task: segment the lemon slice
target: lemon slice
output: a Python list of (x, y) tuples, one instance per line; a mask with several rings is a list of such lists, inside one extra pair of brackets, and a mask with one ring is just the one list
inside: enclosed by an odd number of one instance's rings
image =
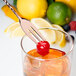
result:
[(25, 34), (21, 28), (20, 26), (14, 30), (11, 34), (10, 36), (13, 37), (21, 37), (25, 35)]
[[(52, 44), (55, 43), (56, 39), (56, 35), (55, 31), (48, 29), (43, 29), (45, 30), (40, 30), (41, 33), (45, 38), (48, 42)], [(38, 29), (48, 27), (53, 27), (51, 24), (42, 18), (33, 18), (31, 21)]]
[(4, 32), (11, 32), (15, 30), (16, 28), (20, 27), (20, 26), (19, 22), (16, 22), (12, 24), (7, 27)]
[[(56, 32), (56, 45), (57, 43), (60, 47), (64, 47), (66, 44), (65, 34), (61, 32), (57, 31)], [(64, 30), (61, 26), (54, 24), (53, 23), (53, 27), (58, 29), (62, 31), (64, 31)]]
[(26, 35), (25, 34), (21, 28), (20, 24), (18, 23), (20, 22), (16, 22), (12, 24), (7, 27), (4, 32), (6, 33), (10, 33), (10, 37), (18, 37)]

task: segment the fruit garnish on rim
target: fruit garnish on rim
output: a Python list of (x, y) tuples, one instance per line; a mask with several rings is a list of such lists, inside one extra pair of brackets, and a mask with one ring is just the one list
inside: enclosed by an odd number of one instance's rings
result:
[[(46, 20), (42, 18), (33, 18), (32, 20), (31, 18), (31, 23), (33, 23), (36, 27), (36, 28), (40, 29), (41, 28), (46, 28), (44, 27), (48, 28), (46, 27), (53, 28), (52, 24), (50, 23)], [(56, 34), (54, 30), (46, 29), (48, 30), (45, 29), (43, 30), (39, 30), (44, 37), (45, 37), (48, 42), (52, 44), (55, 43), (56, 39)]]
[[(62, 31), (64, 31), (64, 29), (60, 26), (56, 24), (52, 24), (45, 20), (46, 19), (38, 18), (34, 18), (30, 21), (38, 28), (41, 33), (46, 39), (50, 44), (56, 44), (63, 48), (64, 47), (66, 46), (66, 41), (64, 33), (57, 31), (49, 29), (50, 28), (54, 28), (58, 29)], [(49, 28), (47, 29), (40, 30), (40, 28)]]
[[(66, 46), (66, 41), (65, 34), (61, 32), (57, 31), (55, 31), (56, 33), (56, 40), (55, 44), (57, 44), (62, 48)], [(54, 24), (53, 23), (53, 27), (58, 29), (62, 31), (64, 31), (64, 30), (61, 26)]]

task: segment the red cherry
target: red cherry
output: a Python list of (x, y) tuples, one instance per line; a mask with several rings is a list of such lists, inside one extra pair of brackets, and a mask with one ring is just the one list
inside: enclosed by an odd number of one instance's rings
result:
[(37, 51), (40, 55), (44, 56), (49, 53), (50, 45), (47, 41), (40, 41), (39, 43), (38, 41), (37, 47)]

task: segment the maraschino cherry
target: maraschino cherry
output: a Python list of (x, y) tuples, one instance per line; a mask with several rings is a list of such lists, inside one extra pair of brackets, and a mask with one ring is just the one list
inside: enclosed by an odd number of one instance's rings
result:
[(39, 43), (38, 41), (37, 47), (37, 51), (40, 55), (44, 56), (48, 54), (49, 53), (50, 45), (47, 41), (40, 41)]

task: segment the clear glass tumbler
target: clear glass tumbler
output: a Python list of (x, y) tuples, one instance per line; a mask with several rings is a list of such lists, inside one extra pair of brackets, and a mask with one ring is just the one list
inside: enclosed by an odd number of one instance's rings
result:
[(23, 58), (23, 66), (24, 76), (70, 76), (71, 66), (72, 60), (72, 56), (74, 44), (72, 39), (70, 35), (67, 33), (63, 31), (57, 30), (59, 29), (49, 28), (43, 28), (40, 30), (48, 30), (46, 29), (53, 30), (59, 32), (64, 33), (67, 41), (66, 46), (64, 48), (60, 48), (58, 45), (54, 44), (49, 44), (52, 46), (50, 47), (56, 49), (66, 52), (66, 55), (63, 56), (58, 58), (48, 59), (43, 59), (36, 57), (34, 57), (26, 53), (29, 52), (31, 50), (36, 48), (36, 44), (34, 44), (34, 42), (30, 40), (27, 36), (24, 36), (21, 41), (21, 45)]

